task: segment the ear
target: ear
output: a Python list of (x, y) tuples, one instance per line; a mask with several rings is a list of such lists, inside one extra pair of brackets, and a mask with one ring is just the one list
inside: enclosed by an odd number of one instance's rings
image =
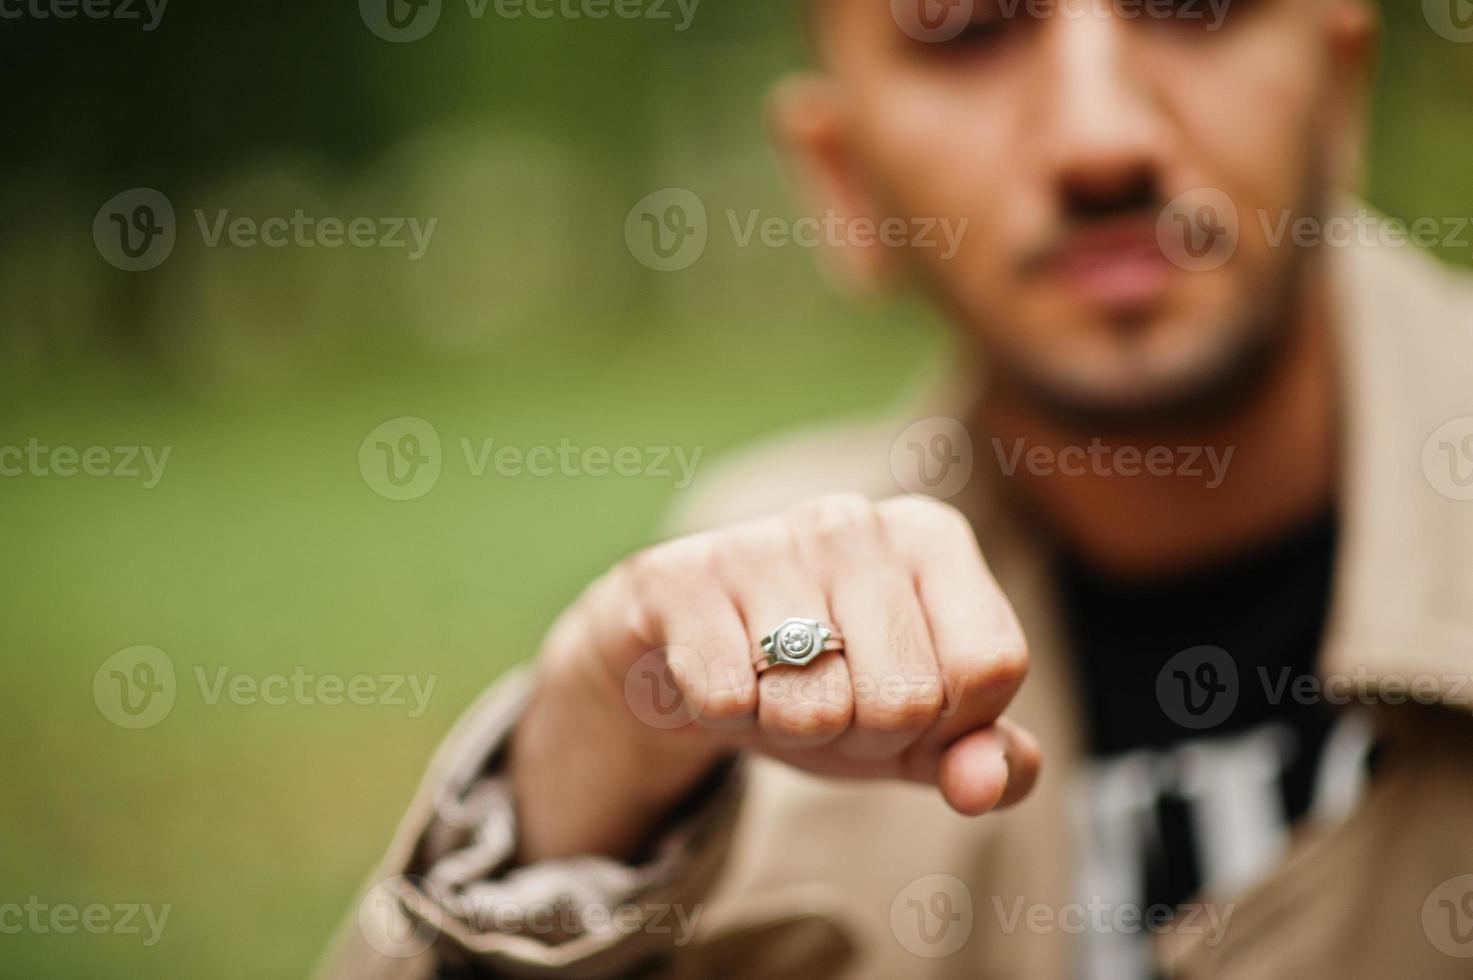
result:
[(1334, 110), (1330, 135), (1332, 139), (1331, 177), (1336, 188), (1359, 191), (1364, 179), (1366, 141), (1368, 133), (1368, 108), (1370, 88), (1377, 68), (1382, 25), (1378, 10), (1368, 0), (1329, 0), (1327, 38), (1332, 65), (1331, 98)]
[(773, 138), (783, 155), (805, 211), (828, 226), (832, 222), (844, 244), (833, 245), (825, 250), (826, 266), (845, 287), (872, 295), (894, 281), (897, 259), (883, 243), (856, 245), (844, 230), (854, 227), (855, 219), (867, 219), (877, 226), (883, 215), (868, 190), (850, 144), (844, 93), (836, 80), (820, 71), (786, 77), (773, 89), (768, 100), (768, 116)]

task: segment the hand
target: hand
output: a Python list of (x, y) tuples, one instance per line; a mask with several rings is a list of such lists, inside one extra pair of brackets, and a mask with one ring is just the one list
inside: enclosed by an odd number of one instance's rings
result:
[[(876, 504), (854, 495), (816, 499), (779, 515), (675, 540), (636, 554), (594, 583), (554, 627), (539, 659), (539, 691), (513, 743), (512, 770), (521, 802), (525, 860), (585, 850), (624, 854), (635, 848), (662, 814), (726, 753), (756, 751), (814, 773), (843, 777), (911, 780), (936, 786), (953, 809), (973, 816), (1017, 801), (1031, 789), (1041, 760), (1036, 740), (1001, 716), (1027, 673), (1026, 647), (1016, 616), (986, 568), (971, 529), (958, 511), (937, 502), (907, 496)], [(775, 666), (759, 674), (753, 664), (757, 639), (791, 616), (837, 625), (846, 649), (822, 654), (805, 667)], [(629, 675), (663, 659), (686, 725), (650, 721)]]

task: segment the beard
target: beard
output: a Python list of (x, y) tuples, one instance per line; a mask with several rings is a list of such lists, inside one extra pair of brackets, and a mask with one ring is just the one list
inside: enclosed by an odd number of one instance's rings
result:
[[(1309, 249), (1289, 243), (1268, 253), (1270, 260), (1254, 270), (1233, 290), (1235, 300), (1227, 309), (1187, 311), (1184, 316), (1205, 318), (1194, 324), (1152, 323), (1147, 315), (1111, 324), (1121, 367), (1119, 378), (1107, 384), (1089, 384), (1045, 353), (1033, 358), (984, 349), (982, 359), (995, 386), (1061, 427), (1090, 433), (1109, 432), (1130, 436), (1154, 432), (1207, 427), (1235, 414), (1267, 386), (1306, 326), (1304, 311), (1310, 307), (1318, 265)], [(1210, 339), (1187, 362), (1168, 370), (1152, 364), (1148, 346), (1151, 330), (1191, 329)], [(1294, 214), (1324, 220), (1330, 196), (1321, 168), (1313, 166)]]

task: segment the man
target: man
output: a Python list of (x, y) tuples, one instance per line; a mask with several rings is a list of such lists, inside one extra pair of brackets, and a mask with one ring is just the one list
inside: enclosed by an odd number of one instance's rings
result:
[(810, 12), (819, 69), (776, 90), (774, 126), (818, 212), (859, 220), (967, 223), (957, 250), (849, 245), (835, 257), (866, 285), (905, 269), (921, 279), (957, 325), (962, 364), (944, 393), (885, 420), (807, 434), (739, 461), (679, 518), (679, 532), (596, 580), (550, 629), (533, 673), (497, 685), (448, 742), (328, 966), (331, 976), (1255, 977), (1465, 976), (1473, 937), (1473, 721), (1468, 718), (1473, 642), (1473, 481), (1473, 295), (1464, 283), (1405, 248), (1317, 247), (1283, 228), (1329, 226), (1356, 181), (1376, 20), (1362, 0), (1242, 0), (1234, 5), (816, 0)]

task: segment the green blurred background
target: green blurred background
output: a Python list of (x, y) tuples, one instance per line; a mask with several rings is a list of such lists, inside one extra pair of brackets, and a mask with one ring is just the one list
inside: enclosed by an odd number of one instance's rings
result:
[[(740, 249), (719, 233), (696, 266), (674, 275), (644, 269), (624, 247), (624, 215), (646, 193), (672, 185), (697, 191), (717, 222), (725, 208), (793, 215), (760, 121), (764, 85), (804, 56), (789, 2), (704, 3), (686, 32), (663, 20), (474, 19), (454, 0), (425, 40), (392, 45), (371, 33), (352, 1), (191, 5), (175, 0), (152, 32), (125, 21), (0, 20), (0, 76), (7, 84), (0, 236), (0, 445), (172, 447), (163, 481), (25, 476), (0, 479), (3, 788), (0, 792), (0, 902), (170, 904), (162, 941), (149, 948), (135, 935), (0, 934), (0, 976), (294, 978), (307, 970), (384, 845), (437, 739), (486, 683), (533, 651), (542, 629), (582, 583), (651, 535), (677, 489), (675, 477), (473, 477), (458, 443), (699, 446), (703, 462), (778, 425), (879, 404), (916, 382), (945, 347), (935, 320), (907, 298), (861, 307), (830, 295), (805, 249)], [(1390, 9), (1372, 158), (1372, 201), (1397, 216), (1473, 215), (1473, 49), (1431, 32), (1415, 3)], [(438, 217), (431, 247), (419, 262), (385, 249), (203, 248), (193, 209), (239, 213)], [(398, 705), (208, 704), (193, 673), (224, 668), (251, 676), (410, 674), (437, 684), (421, 717)], [(106, 199), (136, 185), (160, 189), (179, 212), (179, 244), (162, 267), (136, 275), (109, 267), (92, 243), (92, 219)], [(400, 415), (429, 419), (445, 442), (445, 470), (431, 493), (406, 503), (376, 495), (359, 472), (358, 446), (377, 424)], [(139, 643), (165, 650), (179, 675), (175, 707), (160, 724), (136, 732), (112, 725), (93, 700), (93, 675), (113, 653)], [(847, 384), (822, 392), (759, 384), (772, 350), (823, 358)]]

